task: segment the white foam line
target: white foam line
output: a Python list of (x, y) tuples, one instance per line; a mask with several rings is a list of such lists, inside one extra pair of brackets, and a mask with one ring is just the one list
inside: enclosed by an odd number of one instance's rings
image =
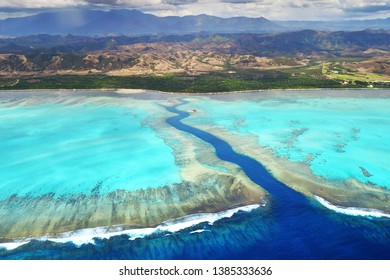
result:
[(71, 242), (77, 246), (90, 243), (94, 244), (94, 238), (107, 239), (114, 236), (125, 235), (129, 235), (129, 240), (133, 240), (147, 236), (154, 233), (165, 232), (176, 232), (189, 227), (205, 222), (209, 224), (212, 224), (218, 220), (231, 217), (236, 213), (240, 211), (249, 212), (261, 206), (256, 204), (236, 208), (216, 213), (205, 213), (188, 215), (181, 218), (166, 221), (158, 226), (153, 228), (149, 228), (131, 229), (123, 230), (123, 228), (119, 226), (114, 228), (112, 227), (101, 227), (84, 229), (60, 234), (55, 237), (49, 236), (44, 236), (37, 238), (24, 239), (23, 242), (5, 243), (0, 243), (0, 247), (4, 247), (8, 250), (11, 250), (27, 243), (33, 239), (43, 241), (47, 240), (59, 243)]
[(190, 232), (190, 234), (192, 234), (206, 232), (206, 230), (204, 229), (198, 229), (200, 230), (195, 230)]
[(390, 218), (390, 214), (379, 210), (368, 208), (345, 207), (334, 205), (322, 198), (317, 196), (314, 196), (317, 201), (327, 208), (336, 212), (348, 215), (357, 216), (364, 216), (380, 218), (384, 217), (386, 218)]
[(21, 246), (28, 243), (28, 241), (23, 241), (25, 242), (21, 242), (5, 243), (0, 243), (0, 248), (3, 248), (7, 250), (12, 250)]

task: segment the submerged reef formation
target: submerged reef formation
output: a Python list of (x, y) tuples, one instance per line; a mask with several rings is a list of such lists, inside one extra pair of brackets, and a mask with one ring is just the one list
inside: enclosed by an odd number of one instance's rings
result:
[[(131, 97), (106, 96), (100, 92), (95, 96), (78, 92), (49, 92), (38, 97), (14, 94), (13, 98), (2, 100), (3, 110), (28, 111), (35, 106), (41, 106), (40, 111), (34, 111), (34, 117), (47, 111), (60, 123), (59, 119), (77, 116), (79, 126), (88, 131), (87, 127), (91, 122), (94, 126), (105, 125), (96, 133), (81, 140), (77, 138), (82, 131), (77, 131), (77, 137), (66, 139), (68, 134), (52, 139), (44, 135), (48, 130), (37, 128), (42, 123), (32, 121), (29, 129), (47, 141), (69, 142), (74, 147), (81, 144), (94, 143), (79, 149), (55, 154), (47, 164), (58, 164), (57, 169), (63, 167), (62, 160), (85, 161), (82, 155), (86, 154), (90, 157), (96, 152), (96, 164), (103, 165), (101, 169), (93, 169), (93, 159), (89, 170), (85, 169), (85, 175), (91, 186), (82, 190), (83, 185), (73, 186), (72, 178), (76, 180), (76, 174), (64, 174), (67, 180), (55, 182), (58, 178), (49, 174), (38, 173), (51, 179), (50, 185), (64, 185), (55, 192), (45, 185), (30, 186), (27, 193), (17, 186), (9, 190), (9, 183), (13, 178), (2, 184), (3, 193), (14, 192), (0, 200), (0, 219), (2, 223), (0, 230), (0, 243), (33, 238), (49, 238), (67, 232), (90, 228), (102, 227), (122, 230), (157, 226), (165, 221), (196, 213), (214, 213), (247, 205), (258, 204), (267, 205), (267, 192), (248, 179), (242, 171), (235, 165), (218, 160), (211, 147), (192, 136), (176, 130), (168, 125), (165, 120), (169, 115), (159, 103), (176, 102), (174, 97), (168, 95), (160, 100), (144, 100)], [(135, 174), (120, 181), (121, 173), (116, 174), (116, 165), (134, 162), (129, 167), (140, 171), (148, 180), (142, 181), (145, 185), (137, 185), (136, 174), (131, 170), (126, 174)], [(179, 170), (179, 179), (166, 183), (165, 174), (154, 169), (173, 163)], [(157, 154), (158, 149), (150, 148), (162, 146), (162, 150), (170, 147), (174, 162), (170, 163)], [(102, 181), (97, 172), (104, 170), (104, 165), (113, 173), (108, 182)], [(25, 160), (31, 160), (48, 156), (35, 147), (37, 152)], [(112, 125), (95, 120), (92, 115), (112, 121)], [(10, 136), (10, 147), (16, 147), (11, 140), (28, 136)], [(50, 166), (39, 166), (38, 170), (55, 170)], [(26, 150), (33, 150), (31, 139), (27, 138), (30, 142), (22, 143), (30, 147)], [(43, 127), (50, 127), (51, 119), (44, 121)], [(91, 107), (105, 108), (102, 112), (95, 112)], [(128, 109), (116, 116), (115, 107), (119, 110)], [(127, 185), (122, 183), (125, 179), (133, 184)], [(83, 111), (89, 115), (84, 122)], [(135, 150), (127, 155), (125, 149)], [(154, 186), (149, 186), (146, 182), (154, 182)], [(12, 164), (17, 165), (24, 160), (20, 160)], [(33, 167), (31, 171), (33, 175), (37, 168)], [(128, 120), (121, 123), (122, 117)], [(153, 138), (162, 139), (161, 143)], [(138, 135), (133, 140), (131, 135)], [(119, 181), (117, 185), (109, 185)], [(72, 115), (74, 109), (77, 115)], [(123, 158), (122, 153), (129, 158)], [(3, 163), (8, 168), (10, 164)]]
[[(385, 142), (380, 134), (381, 128), (367, 139), (367, 132), (378, 119), (386, 118), (387, 114), (377, 115), (366, 128), (352, 119), (353, 127), (349, 127), (346, 100), (340, 99), (330, 105), (345, 102), (339, 107), (324, 108), (320, 99), (315, 102), (321, 118), (332, 112), (343, 120), (339, 124), (335, 118), (332, 129), (337, 130), (325, 140), (326, 146), (321, 146), (316, 127), (318, 121), (304, 123), (307, 116), (313, 117), (311, 100), (293, 98), (295, 93), (263, 93), (261, 98), (248, 94), (231, 94), (198, 98), (138, 91), (102, 92), (61, 92), (38, 92), (5, 93), (0, 100), (3, 150), (0, 164), (3, 180), (0, 184), (0, 243), (28, 241), (35, 238), (43, 240), (86, 229), (101, 228), (108, 232), (155, 227), (166, 221), (200, 213), (214, 213), (249, 205), (272, 206), (274, 197), (264, 189), (271, 191), (274, 186), (261, 186), (262, 182), (253, 182), (245, 172), (245, 168), (219, 158), (213, 146), (189, 133), (177, 129), (167, 123), (167, 119), (175, 115), (164, 108), (178, 104), (179, 109), (190, 114), (182, 122), (217, 137), (230, 145), (237, 154), (247, 156), (261, 164), (278, 181), (289, 187), (278, 192), (291, 193), (290, 188), (318, 201), (327, 208), (348, 207), (390, 213), (390, 199), (389, 186), (377, 182), (386, 182), (382, 161), (377, 159), (378, 153), (388, 153), (388, 147), (371, 146), (376, 138)], [(347, 155), (359, 156), (359, 140), (373, 156), (356, 164)], [(344, 158), (349, 165), (327, 165), (326, 160)], [(321, 160), (319, 167), (328, 173), (320, 174), (313, 167)], [(361, 104), (350, 102), (356, 110), (361, 110)], [(355, 164), (357, 168), (353, 172), (347, 168)], [(29, 118), (28, 128), (23, 127), (26, 123), (24, 118)], [(355, 98), (366, 98), (363, 92)], [(298, 115), (305, 110), (311, 114)], [(345, 127), (348, 135), (342, 135)], [(273, 207), (263, 207), (265, 211)], [(311, 152), (318, 148), (323, 150)]]
[(250, 187), (249, 183), (228, 175), (222, 175), (204, 174), (198, 178), (197, 183), (185, 181), (181, 183), (163, 187), (132, 191), (117, 190), (105, 195), (94, 194), (88, 195), (83, 194), (57, 198), (52, 193), (39, 197), (19, 197), (15, 195), (0, 202), (0, 215), (2, 223), (0, 230), (0, 242), (6, 242), (14, 238), (48, 236), (81, 229), (108, 226), (120, 226), (124, 229), (148, 227), (155, 226), (165, 221), (195, 213), (214, 213), (244, 205), (260, 203), (264, 195), (260, 188)]
[[(273, 91), (260, 94), (250, 93), (241, 93), (210, 96), (199, 98), (186, 98), (190, 102), (180, 108), (191, 113), (190, 117), (184, 120), (186, 124), (209, 132), (230, 144), (237, 153), (249, 156), (261, 163), (279, 181), (311, 198), (321, 198), (336, 206), (345, 207), (352, 207), (390, 213), (390, 187), (386, 181), (388, 174), (387, 166), (383, 159), (389, 151), (387, 137), (382, 133), (389, 115), (386, 105), (389, 100), (384, 92), (370, 92), (358, 91), (351, 99), (351, 92), (331, 91), (285, 92)], [(359, 164), (370, 167), (376, 174), (371, 174)], [(318, 99), (319, 93), (324, 96)]]

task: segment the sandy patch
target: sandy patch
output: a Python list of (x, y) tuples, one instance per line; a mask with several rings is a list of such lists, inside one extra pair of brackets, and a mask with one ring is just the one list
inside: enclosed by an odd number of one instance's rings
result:
[(115, 93), (120, 94), (124, 94), (124, 95), (128, 94), (132, 95), (130, 94), (138, 94), (146, 92), (146, 90), (140, 89), (119, 89), (115, 91)]

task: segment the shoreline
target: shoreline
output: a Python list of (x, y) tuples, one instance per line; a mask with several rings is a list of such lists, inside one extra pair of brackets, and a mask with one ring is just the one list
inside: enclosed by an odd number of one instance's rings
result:
[(285, 91), (291, 91), (289, 92), (295, 91), (299, 92), (300, 91), (304, 92), (313, 91), (322, 91), (320, 90), (329, 91), (342, 91), (359, 90), (363, 91), (364, 90), (377, 90), (379, 91), (386, 90), (390, 91), (390, 87), (389, 89), (383, 88), (299, 88), (295, 89), (293, 88), (279, 89), (273, 88), (275, 89), (270, 89), (248, 90), (237, 91), (219, 92), (175, 92), (153, 91), (156, 92), (164, 94), (193, 95), (195, 96), (200, 95), (200, 96), (204, 95), (208, 96), (209, 95), (218, 95), (239, 94), (251, 93), (262, 92)]
[(204, 92), (182, 92), (166, 91), (137, 88), (132, 89), (128, 88), (101, 88), (95, 89), (91, 88), (87, 89), (76, 89), (78, 88), (70, 89), (61, 88), (55, 89), (14, 89), (0, 90), (0, 94), (4, 92), (26, 92), (30, 91), (41, 92), (51, 92), (55, 91), (64, 92), (112, 92), (122, 96), (131, 95), (141, 94), (148, 93), (158, 93), (164, 95), (175, 95), (204, 96), (217, 95), (240, 94), (262, 92), (269, 92), (282, 91), (291, 92), (295, 91), (299, 92), (318, 91), (349, 91), (353, 90), (360, 91), (390, 91), (390, 88), (365, 88), (360, 88), (295, 88), (280, 88), (282, 89), (275, 88), (269, 89), (247, 90), (238, 91)]

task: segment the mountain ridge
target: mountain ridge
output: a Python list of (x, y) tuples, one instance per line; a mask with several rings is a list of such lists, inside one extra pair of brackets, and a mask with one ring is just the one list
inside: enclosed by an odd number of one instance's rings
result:
[(271, 56), (275, 55), (293, 55), (299, 53), (303, 53), (307, 54), (314, 53), (322, 53), (333, 55), (343, 52), (354, 51), (358, 53), (366, 50), (372, 48), (381, 50), (390, 51), (390, 31), (384, 30), (371, 30), (348, 32), (343, 31), (333, 32), (329, 32), (309, 30), (303, 30), (301, 31), (296, 31), (273, 34), (253, 34), (249, 33), (229, 34), (222, 34), (158, 35), (130, 36), (100, 36), (96, 37), (72, 35), (68, 34), (65, 36), (44, 34), (21, 37), (0, 39), (0, 53), (13, 53), (40, 52), (42, 48), (45, 53), (83, 53), (98, 50), (114, 48), (123, 45), (130, 45), (138, 43), (185, 42), (189, 43), (189, 48), (197, 48), (211, 45), (213, 49), (223, 53), (238, 54), (251, 54)]
[(161, 17), (136, 10), (120, 9), (115, 9), (107, 11), (97, 10), (65, 10), (49, 12), (45, 12), (30, 16), (0, 20), (0, 36), (9, 36), (14, 37), (40, 34), (59, 35), (70, 33), (77, 35), (91, 36), (106, 35), (131, 35), (172, 34), (182, 35), (202, 32), (211, 33), (252, 33), (257, 34), (276, 33), (309, 29), (324, 31), (358, 31), (366, 29), (383, 29), (390, 30), (390, 18), (369, 20), (322, 21), (272, 21), (262, 17), (253, 18), (240, 16), (227, 18), (205, 15), (171, 16)]
[(191, 16), (177, 17), (179, 16), (160, 17), (150, 14), (143, 13), (137, 10), (129, 10), (124, 9), (120, 10), (101, 11), (97, 10), (69, 10), (53, 12), (46, 12), (30, 16), (18, 18), (11, 18), (0, 21), (0, 35), (7, 36), (22, 36), (39, 34), (62, 35), (68, 33), (79, 35), (87, 35), (91, 36), (104, 34), (129, 35), (154, 34), (183, 34), (201, 32), (223, 32), (230, 33), (243, 32), (266, 33), (272, 31), (280, 31), (284, 29), (280, 26), (262, 17), (256, 18), (236, 17), (230, 18), (223, 18), (206, 15)]

